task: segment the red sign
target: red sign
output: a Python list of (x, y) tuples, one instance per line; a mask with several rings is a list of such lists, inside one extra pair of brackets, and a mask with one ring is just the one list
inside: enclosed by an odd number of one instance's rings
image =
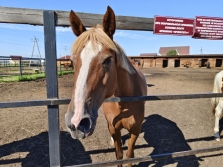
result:
[(185, 18), (167, 17), (159, 16), (155, 16), (154, 19), (154, 34), (166, 34), (177, 35), (181, 35), (192, 36), (193, 34), (194, 19)]
[(223, 18), (211, 17), (196, 16), (194, 29), (194, 33), (193, 38), (208, 39), (223, 39)]

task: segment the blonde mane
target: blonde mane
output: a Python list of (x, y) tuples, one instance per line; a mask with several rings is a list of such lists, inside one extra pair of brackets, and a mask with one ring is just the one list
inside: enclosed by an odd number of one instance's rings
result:
[(103, 30), (102, 26), (98, 24), (96, 27), (93, 27), (83, 33), (75, 40), (71, 49), (72, 56), (73, 55), (78, 54), (81, 52), (88, 41), (91, 41), (92, 46), (94, 51), (96, 52), (99, 50), (98, 45), (99, 44), (101, 44), (106, 47), (106, 48), (115, 52), (117, 56), (117, 65), (127, 70), (130, 74), (135, 73), (135, 70), (131, 63), (129, 61), (123, 49), (115, 42), (113, 42)]

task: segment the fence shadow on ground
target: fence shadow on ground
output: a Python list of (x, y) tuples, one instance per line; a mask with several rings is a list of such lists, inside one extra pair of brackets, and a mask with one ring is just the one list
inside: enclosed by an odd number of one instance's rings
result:
[[(191, 150), (190, 146), (187, 143), (181, 130), (177, 127), (176, 123), (159, 115), (155, 114), (149, 116), (145, 118), (145, 121), (142, 126), (142, 132), (144, 132), (144, 138), (148, 144), (148, 146), (153, 147), (154, 149), (152, 153), (149, 155), (161, 154), (175, 152), (190, 150)], [(194, 155), (183, 157), (165, 159), (156, 161), (142, 162), (137, 165), (141, 167), (148, 166), (152, 164), (155, 165), (152, 167), (159, 167), (171, 164), (175, 164), (178, 166), (186, 166), (195, 167), (199, 166), (198, 158)]]
[[(17, 141), (0, 146), (0, 158), (2, 158), (2, 160), (0, 160), (0, 165), (9, 166), (15, 163), (21, 163), (22, 166), (50, 166), (49, 157), (49, 151), (48, 134), (46, 131), (35, 136), (18, 141)], [(91, 163), (92, 161), (89, 155), (85, 150), (83, 146), (79, 140), (75, 140), (71, 138), (70, 134), (67, 133), (69, 132), (64, 132), (62, 131), (60, 135), (61, 137), (61, 165), (63, 166), (67, 166), (87, 163)], [(16, 153), (21, 153), (23, 152), (28, 152), (28, 155), (24, 158), (19, 158), (17, 155), (17, 158), (8, 158), (5, 161), (2, 157), (10, 155)]]
[[(145, 118), (145, 121), (142, 126), (142, 132), (144, 132), (144, 138), (148, 144), (138, 145), (135, 146), (135, 149), (150, 147), (154, 148), (153, 152), (149, 155), (155, 155), (159, 154), (191, 150), (190, 146), (186, 143), (190, 142), (194, 142), (204, 140), (204, 141), (215, 140), (212, 136), (200, 138), (192, 139), (185, 139), (181, 130), (177, 127), (176, 123), (159, 115), (155, 114), (149, 116)], [(49, 153), (48, 132), (44, 132), (32, 137), (2, 145), (0, 147), (0, 165), (7, 166), (17, 163), (21, 163), (22, 166), (50, 166), (49, 157)], [(72, 139), (68, 132), (61, 131), (60, 135), (61, 137), (61, 166), (68, 166), (81, 164), (92, 163), (90, 156), (91, 154), (95, 154), (112, 152), (116, 153), (114, 148), (93, 150), (85, 151), (84, 147), (80, 141)], [(185, 166), (196, 167), (200, 165), (198, 161), (202, 161), (202, 158), (220, 156), (222, 156), (222, 152), (221, 154), (214, 154), (205, 156), (201, 156), (197, 157), (194, 155), (183, 157), (176, 158), (172, 159), (167, 159), (155, 161), (142, 162), (135, 166), (146, 167), (150, 165), (154, 165), (154, 167), (158, 167), (167, 165), (172, 164), (177, 164), (177, 166)], [(19, 157), (18, 153), (29, 152), (25, 158)], [(124, 144), (128, 139), (128, 134), (121, 137)], [(223, 119), (221, 119), (220, 124), (220, 130), (222, 130), (223, 124)], [(17, 154), (13, 159), (10, 155), (16, 154), (16, 152)], [(127, 150), (127, 146), (123, 146), (123, 150)], [(6, 158), (3, 157), (10, 156)]]

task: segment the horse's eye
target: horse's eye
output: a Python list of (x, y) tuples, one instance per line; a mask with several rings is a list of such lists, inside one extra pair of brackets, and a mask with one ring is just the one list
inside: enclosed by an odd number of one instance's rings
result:
[(105, 59), (103, 63), (103, 65), (109, 65), (111, 61), (111, 57), (109, 57)]

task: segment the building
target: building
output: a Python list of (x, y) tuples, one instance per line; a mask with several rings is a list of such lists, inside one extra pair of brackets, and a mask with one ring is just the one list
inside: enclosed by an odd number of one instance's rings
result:
[(12, 55), (10, 55), (9, 62), (9, 64), (14, 64), (15, 65), (20, 63), (20, 59), (22, 59), (22, 56)]
[(68, 68), (72, 68), (73, 70), (73, 63), (70, 58), (72, 57), (68, 55), (66, 55), (58, 59), (57, 60), (57, 66), (61, 68), (62, 65), (67, 71)]
[[(155, 57), (149, 56), (151, 57), (139, 56), (130, 57), (128, 58), (133, 59), (144, 63), (143, 65), (142, 65), (138, 67), (145, 68), (155, 67), (162, 68), (197, 68), (208, 67), (213, 68), (218, 67), (223, 68), (223, 54), (204, 54), (200, 55), (188, 55), (168, 56), (153, 56)], [(152, 67), (149, 63), (146, 63), (144, 62), (153, 62), (154, 67), (153, 65)]]
[(179, 54), (176, 55), (189, 55), (190, 53), (190, 46), (175, 46), (171, 47), (160, 47), (159, 52), (161, 56), (167, 56), (167, 53), (172, 50), (177, 50), (175, 51)]
[[(209, 68), (218, 67), (223, 67), (223, 55), (221, 54), (208, 54), (190, 55), (190, 46), (173, 46), (169, 47), (160, 47), (158, 55), (157, 53), (143, 53), (139, 55), (141, 56), (134, 56), (129, 58), (140, 62), (140, 66), (138, 67), (145, 68), (155, 67), (162, 68), (175, 68), (179, 67), (184, 68), (192, 68), (211, 67)], [(167, 53), (174, 50), (176, 55), (168, 55)]]
[(156, 57), (157, 55), (157, 53), (144, 53), (140, 54), (140, 57), (151, 57), (151, 59), (141, 59), (140, 61), (141, 65), (140, 63), (141, 66), (140, 67), (148, 68), (153, 67), (157, 66), (156, 65), (156, 63), (155, 59), (152, 59), (152, 57)]
[(71, 64), (72, 63), (70, 59), (70, 55), (66, 55), (57, 59), (57, 66), (63, 65), (66, 64)]

